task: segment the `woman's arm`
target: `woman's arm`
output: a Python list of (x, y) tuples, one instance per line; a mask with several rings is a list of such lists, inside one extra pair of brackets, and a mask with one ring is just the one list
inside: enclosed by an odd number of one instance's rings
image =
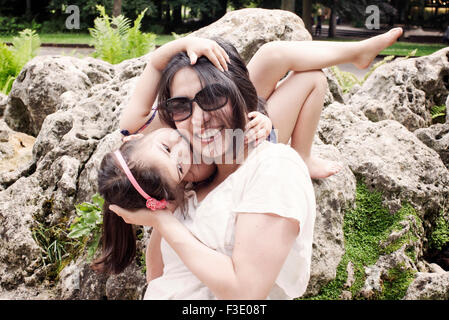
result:
[[(235, 246), (231, 257), (211, 249), (200, 242), (177, 220), (172, 216), (164, 215), (156, 227), (164, 238), (177, 253), (181, 259), (197, 278), (205, 284), (214, 294), (218, 299), (266, 299), (299, 232), (299, 223), (292, 220), (269, 214), (240, 213), (237, 218), (235, 234)], [(270, 237), (263, 236), (270, 233)]]
[(163, 266), (164, 268), (162, 257), (160, 245), (161, 245), (161, 236), (159, 232), (153, 228), (151, 233), (149, 242), (147, 246), (145, 258), (146, 264), (146, 278), (148, 283), (158, 277), (162, 276), (163, 272)]
[[(167, 210), (154, 212), (150, 215), (147, 209), (140, 209), (136, 211), (130, 211), (111, 205), (110, 209), (118, 214), (128, 223), (148, 225), (152, 225), (176, 252), (193, 274), (211, 290), (218, 299), (266, 299), (299, 232), (299, 224), (296, 220), (284, 218), (273, 214), (243, 213), (238, 214), (235, 232), (235, 246), (231, 257), (210, 248), (202, 243)], [(270, 233), (270, 237), (262, 236)]]
[[(205, 56), (218, 68), (222, 70), (227, 68), (226, 61), (230, 60), (225, 52), (215, 41), (194, 37), (185, 37), (167, 43), (150, 53), (147, 65), (140, 76), (133, 93), (127, 106), (122, 113), (120, 121), (120, 128), (128, 130), (130, 133), (134, 133), (143, 126), (152, 114), (152, 107), (156, 99), (157, 93), (157, 86), (160, 80), (162, 72), (172, 57), (179, 52), (186, 51), (191, 60), (192, 64), (196, 63), (197, 57)], [(161, 127), (162, 125), (157, 114), (151, 125), (145, 129), (146, 133)]]

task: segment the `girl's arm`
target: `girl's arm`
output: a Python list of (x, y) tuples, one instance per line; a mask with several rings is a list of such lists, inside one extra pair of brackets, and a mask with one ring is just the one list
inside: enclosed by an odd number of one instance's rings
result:
[[(127, 130), (131, 133), (134, 133), (143, 126), (152, 115), (156, 111), (152, 110), (157, 94), (157, 86), (161, 77), (162, 72), (172, 57), (179, 52), (186, 51), (193, 65), (198, 57), (205, 56), (218, 68), (222, 70), (227, 69), (226, 61), (229, 61), (229, 58), (224, 50), (213, 40), (200, 38), (189, 36), (172, 41), (163, 45), (150, 53), (146, 67), (140, 76), (129, 102), (125, 109), (123, 110), (120, 121), (120, 129)], [(145, 129), (146, 133), (161, 127), (162, 125), (157, 114), (156, 115), (150, 126)]]
[(160, 244), (161, 246), (161, 236), (159, 232), (153, 228), (151, 233), (149, 242), (147, 246), (145, 258), (146, 264), (146, 275), (147, 283), (158, 277), (162, 276), (163, 272), (163, 267), (164, 267), (162, 258), (161, 249)]
[[(175, 251), (192, 273), (212, 291), (218, 299), (265, 299), (268, 295), (294, 242), (299, 231), (299, 225), (297, 221), (271, 214), (245, 213), (238, 214), (235, 231), (235, 244), (232, 256), (228, 256), (212, 249), (202, 243), (167, 210), (161, 211), (153, 211), (151, 215), (146, 208), (133, 211), (126, 210), (111, 204), (110, 209), (118, 214), (128, 223), (135, 224), (150, 225), (154, 227)], [(264, 237), (263, 234), (270, 234), (270, 237)], [(268, 252), (270, 257), (266, 259)]]

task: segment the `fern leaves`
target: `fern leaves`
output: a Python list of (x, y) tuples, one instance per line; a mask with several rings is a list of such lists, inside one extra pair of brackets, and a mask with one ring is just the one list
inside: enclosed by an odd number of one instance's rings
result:
[(37, 51), (40, 46), (40, 39), (37, 33), (34, 30), (28, 29), (19, 32), (19, 36), (13, 38), (11, 48), (3, 43), (0, 43), (0, 89), (4, 94), (8, 94), (11, 89), (13, 82), (25, 64), (30, 60), (37, 55)]
[(93, 40), (93, 44), (96, 50), (94, 56), (102, 59), (110, 63), (115, 64), (119, 63), (124, 60), (144, 55), (154, 47), (156, 35), (149, 33), (141, 33), (140, 28), (141, 22), (147, 9), (143, 10), (135, 20), (132, 28), (131, 21), (122, 15), (110, 18), (106, 13), (103, 6), (97, 4), (97, 9), (101, 15), (94, 20), (94, 28), (88, 28)]

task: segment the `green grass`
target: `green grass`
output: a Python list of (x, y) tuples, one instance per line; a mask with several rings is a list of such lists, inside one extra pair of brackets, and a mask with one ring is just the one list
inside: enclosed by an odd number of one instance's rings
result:
[(406, 56), (409, 52), (415, 49), (418, 49), (415, 56), (422, 56), (429, 55), (437, 51), (446, 47), (446, 45), (442, 44), (424, 44), (420, 43), (402, 42), (397, 42), (390, 47), (382, 51), (381, 54), (388, 55), (402, 56)]
[(158, 34), (156, 40), (155, 44), (158, 46), (160, 46), (175, 39), (176, 38), (172, 35), (164, 35)]
[[(75, 34), (67, 33), (53, 33), (51, 34), (39, 34), (40, 39), (42, 44), (47, 43), (70, 44), (75, 43), (78, 44), (89, 44), (92, 39), (90, 34), (84, 33)], [(0, 41), (5, 42), (11, 42), (13, 35), (0, 35)]]
[[(48, 43), (67, 44), (91, 44), (92, 40), (93, 40), (89, 33), (53, 33), (51, 34), (39, 34), (40, 39), (42, 44)], [(160, 34), (162, 35), (157, 35), (156, 41), (156, 45), (162, 45), (174, 39), (173, 35)], [(11, 42), (14, 35), (0, 35), (0, 42)]]

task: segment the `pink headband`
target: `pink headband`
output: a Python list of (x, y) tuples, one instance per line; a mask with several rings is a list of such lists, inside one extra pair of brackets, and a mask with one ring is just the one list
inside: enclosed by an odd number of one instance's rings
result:
[(153, 211), (166, 208), (167, 203), (165, 199), (163, 199), (160, 201), (153, 198), (146, 193), (139, 185), (132, 174), (119, 150), (116, 150), (114, 153), (128, 178), (131, 183), (138, 192), (147, 200), (146, 205), (147, 208)]

